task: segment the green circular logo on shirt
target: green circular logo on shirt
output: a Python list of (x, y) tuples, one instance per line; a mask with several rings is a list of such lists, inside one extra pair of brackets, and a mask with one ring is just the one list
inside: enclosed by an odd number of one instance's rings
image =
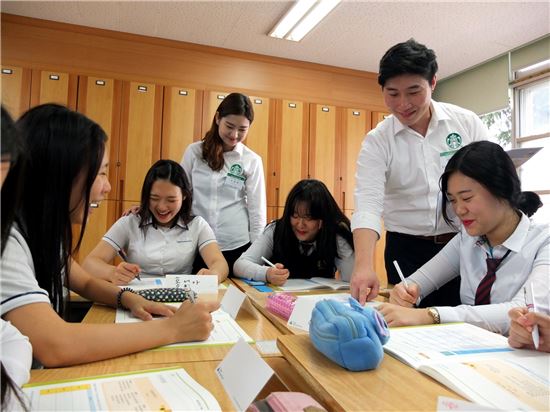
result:
[(241, 165), (239, 164), (234, 164), (232, 165), (231, 165), (229, 173), (237, 176), (241, 176), (243, 173), (243, 169)]
[(446, 143), (449, 148), (454, 149), (458, 149), (462, 144), (462, 140), (461, 136), (457, 133), (453, 132), (448, 135), (446, 139)]

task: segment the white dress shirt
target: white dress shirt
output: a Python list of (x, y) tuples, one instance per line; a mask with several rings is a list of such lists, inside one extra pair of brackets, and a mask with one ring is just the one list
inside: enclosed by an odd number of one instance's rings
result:
[(483, 238), (469, 236), (463, 228), (438, 254), (407, 279), (416, 282), (420, 287), (421, 295), (425, 296), (457, 276), (461, 277), (460, 295), (462, 304), (455, 307), (437, 307), (442, 323), (453, 322), (468, 322), (492, 331), (504, 334), (508, 332), (509, 326), (508, 310), (513, 307), (526, 306), (523, 286), (533, 283), (535, 294), (534, 298), (540, 312), (547, 313), (550, 309), (550, 225), (533, 223), (527, 216), (523, 215), (514, 233), (500, 245), (493, 247), (492, 252), (493, 258), (501, 258), (510, 250), (509, 254), (499, 265), (496, 272), (496, 279), (491, 289), (491, 304), (474, 306), (477, 287), (487, 272), (486, 259), (491, 253), (489, 246)]
[(488, 136), (487, 129), (475, 113), (451, 104), (439, 103), (432, 100), (431, 107), (432, 116), (425, 137), (400, 122), (392, 115), (385, 119), (373, 130), (369, 132), (363, 142), (357, 161), (355, 197), (355, 210), (351, 221), (352, 230), (360, 228), (369, 228), (381, 234), (381, 216), (388, 231), (417, 235), (434, 235), (455, 231), (441, 219), (439, 180), (448, 160), (461, 147), (476, 140), (486, 140)]
[[(0, 319), (1, 356), (1, 360), (7, 374), (18, 388), (29, 381), (32, 361), (32, 347), (27, 337), (23, 335), (9, 322)], [(19, 410), (23, 409), (19, 403), (16, 396), (8, 389), (6, 405), (5, 403), (5, 411)], [(25, 400), (24, 395), (21, 399)]]
[(183, 274), (191, 274), (193, 263), (197, 253), (205, 246), (216, 241), (213, 231), (202, 217), (196, 216), (186, 225), (181, 220), (173, 227), (153, 226), (151, 222), (145, 227), (145, 231), (139, 227), (140, 217), (132, 214), (121, 218), (109, 229), (102, 239), (110, 244), (117, 251), (121, 249), (126, 251), (129, 262), (138, 264), (143, 272), (150, 275)]
[[(262, 281), (266, 282), (266, 275), (269, 267), (265, 266), (261, 258), (262, 256), (269, 260), (273, 253), (274, 244), (273, 240), (275, 224), (270, 224), (265, 230), (241, 256), (235, 263), (233, 270), (235, 275), (239, 277)], [(337, 254), (339, 257), (334, 262), (337, 269), (340, 273), (342, 280), (349, 282), (354, 265), (354, 252), (352, 248), (344, 238), (337, 236)]]
[[(266, 224), (266, 194), (262, 158), (240, 142), (232, 151), (224, 152), (224, 166), (219, 172), (213, 171), (202, 158), (202, 142), (196, 142), (189, 145), (185, 152), (181, 163), (193, 188), (193, 203), (192, 208), (193, 214), (203, 217), (213, 230), (222, 251), (234, 250), (256, 239), (262, 232)], [(242, 171), (240, 178), (231, 178), (230, 171)]]
[(30, 250), (24, 238), (15, 225), (11, 230), (1, 260), (0, 295), (1, 293), (0, 314), (3, 316), (10, 311), (24, 305), (36, 303), (44, 303), (51, 304), (49, 297), (48, 292), (39, 286), (35, 276), (35, 272), (33, 260)]

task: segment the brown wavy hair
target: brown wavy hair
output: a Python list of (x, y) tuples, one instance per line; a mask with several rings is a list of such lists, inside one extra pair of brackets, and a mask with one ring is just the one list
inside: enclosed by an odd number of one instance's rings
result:
[[(202, 140), (202, 157), (213, 171), (219, 171), (224, 167), (223, 148), (223, 143), (219, 135), (219, 129), (215, 115), (213, 119), (211, 127)], [(252, 104), (250, 100), (247, 96), (240, 93), (232, 93), (225, 97), (218, 107), (216, 113), (219, 119), (231, 115), (245, 116), (252, 124), (254, 117), (254, 112)]]

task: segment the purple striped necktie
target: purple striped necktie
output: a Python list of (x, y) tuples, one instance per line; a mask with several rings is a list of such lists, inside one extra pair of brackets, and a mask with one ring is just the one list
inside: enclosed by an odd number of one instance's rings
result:
[(492, 286), (496, 279), (496, 272), (499, 266), (503, 260), (507, 257), (511, 250), (508, 250), (505, 255), (501, 258), (496, 259), (487, 257), (486, 259), (487, 269), (487, 273), (480, 282), (476, 291), (475, 300), (475, 305), (486, 305), (491, 303), (490, 298), (490, 294)]

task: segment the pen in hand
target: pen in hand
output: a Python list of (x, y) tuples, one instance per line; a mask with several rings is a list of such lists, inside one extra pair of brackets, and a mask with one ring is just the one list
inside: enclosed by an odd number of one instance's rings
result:
[[(120, 257), (124, 262), (128, 262), (128, 260), (127, 256), (123, 250), (121, 249), (119, 249), (118, 252), (118, 254)], [(136, 275), (136, 277), (140, 282), (141, 280), (139, 271)]]
[(260, 258), (268, 265), (274, 268), (277, 268), (276, 265), (271, 262), (263, 256)]
[[(537, 312), (537, 306), (535, 301), (534, 294), (533, 283), (530, 284), (529, 293), (524, 285), (524, 294), (526, 306), (530, 312)], [(536, 350), (539, 346), (539, 339), (540, 341), (539, 335), (538, 324), (534, 324), (532, 330), (532, 338)]]
[(396, 260), (394, 260), (393, 263), (401, 280), (404, 285), (407, 290), (408, 288), (408, 283), (401, 270)]

